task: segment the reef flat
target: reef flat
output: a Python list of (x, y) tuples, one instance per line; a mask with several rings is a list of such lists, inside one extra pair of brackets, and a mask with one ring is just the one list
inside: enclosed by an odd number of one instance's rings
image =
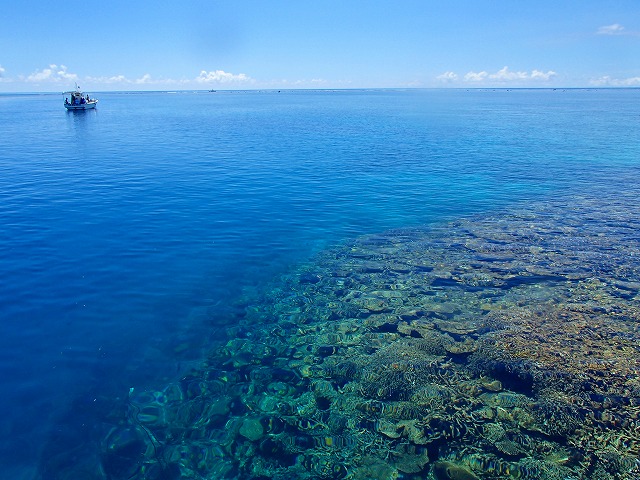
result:
[(238, 316), (224, 331), (225, 338), (199, 369), (155, 391), (131, 391), (124, 407), (114, 413), (114, 427), (101, 439), (98, 478), (121, 479), (369, 479), (379, 480), (404, 479), (640, 479), (640, 204), (622, 192), (615, 203), (585, 196), (543, 203), (507, 213), (464, 219), (434, 228), (411, 228), (364, 236), (346, 245), (330, 249), (277, 281), (262, 297), (238, 304)]

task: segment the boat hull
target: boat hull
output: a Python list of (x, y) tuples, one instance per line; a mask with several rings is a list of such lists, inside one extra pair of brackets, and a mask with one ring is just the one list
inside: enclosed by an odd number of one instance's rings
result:
[(92, 101), (82, 104), (79, 105), (65, 104), (65, 108), (70, 111), (83, 110), (93, 109), (96, 108), (97, 103), (97, 99), (96, 101)]

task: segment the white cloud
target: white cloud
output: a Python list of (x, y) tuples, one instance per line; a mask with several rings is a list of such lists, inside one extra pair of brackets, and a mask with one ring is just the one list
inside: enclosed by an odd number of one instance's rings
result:
[(528, 78), (527, 72), (515, 72), (509, 71), (507, 65), (497, 72), (488, 76), (488, 78), (501, 81), (524, 80)]
[(615, 23), (615, 24), (604, 26), (599, 27), (596, 33), (600, 35), (619, 35), (624, 34), (624, 27), (619, 24)]
[(625, 87), (640, 86), (640, 77), (631, 77), (624, 79), (616, 79), (611, 77), (607, 75), (590, 81), (590, 84), (594, 86), (607, 87)]
[(455, 72), (449, 71), (448, 71), (436, 77), (437, 80), (448, 83), (450, 82), (454, 82), (458, 80), (458, 76)]
[(617, 23), (613, 24), (599, 27), (596, 32), (597, 35), (623, 36), (640, 36), (640, 32), (636, 31), (629, 31), (625, 29), (625, 27)]
[(89, 76), (84, 79), (88, 82), (96, 84), (122, 84), (131, 83), (131, 81), (127, 79), (124, 75), (114, 75), (116, 76), (107, 77), (101, 76), (103, 77), (95, 77)]
[[(186, 79), (156, 78), (147, 73), (137, 78), (130, 78), (123, 75), (93, 77), (89, 76), (80, 79), (76, 73), (70, 73), (65, 65), (52, 64), (45, 68), (37, 71), (26, 77), (20, 77), (23, 82), (36, 83), (67, 84), (81, 81), (98, 86), (102, 85), (145, 86), (154, 85), (158, 87), (181, 86), (186, 87), (201, 86), (205, 84), (252, 84), (254, 80), (245, 74), (234, 74), (219, 70), (207, 72), (203, 69), (196, 78)], [(4, 77), (4, 69), (0, 68), (0, 78)], [(321, 80), (314, 80), (318, 84)]]
[(66, 83), (79, 80), (77, 74), (67, 72), (67, 67), (63, 65), (58, 66), (52, 63), (49, 67), (38, 71), (26, 77), (26, 81), (31, 82)]
[(2, 66), (1, 64), (0, 67), (0, 78), (3, 78), (4, 76), (5, 70)]
[(552, 78), (556, 76), (557, 74), (556, 72), (549, 70), (551, 71), (544, 72), (537, 70), (534, 69), (531, 73), (531, 79), (535, 80), (548, 81)]
[[(463, 82), (474, 83), (518, 83), (545, 82), (550, 80), (558, 74), (551, 70), (545, 72), (535, 69), (530, 72), (524, 71), (512, 71), (506, 66), (494, 73), (489, 73), (486, 71), (475, 72), (471, 71), (464, 75)], [(449, 71), (437, 77), (438, 80), (456, 81), (458, 77), (456, 73)]]
[(482, 72), (468, 72), (464, 77), (464, 81), (469, 82), (480, 82), (486, 79), (488, 75), (489, 74), (485, 71), (480, 71)]
[(120, 85), (147, 85), (166, 86), (180, 84), (188, 84), (189, 82), (185, 80), (177, 80), (165, 78), (155, 78), (147, 73), (138, 78), (130, 79), (123, 75), (117, 75), (109, 77), (105, 76), (97, 77), (87, 76), (83, 81), (94, 84), (109, 85), (119, 84)]
[(235, 83), (251, 83), (254, 81), (244, 73), (236, 74), (229, 73), (222, 70), (218, 70), (207, 72), (206, 70), (202, 70), (199, 75), (195, 80), (199, 83), (218, 83), (222, 84)]
[(146, 84), (153, 83), (153, 81), (150, 74), (144, 74), (143, 76), (139, 78), (134, 80), (134, 83), (139, 84)]

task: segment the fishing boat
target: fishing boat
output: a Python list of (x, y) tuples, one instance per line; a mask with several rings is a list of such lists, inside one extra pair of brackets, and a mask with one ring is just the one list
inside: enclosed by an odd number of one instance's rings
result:
[(84, 110), (93, 109), (96, 107), (98, 100), (94, 98), (92, 99), (88, 94), (84, 94), (76, 83), (76, 88), (74, 91), (62, 92), (65, 97), (64, 105), (67, 110)]

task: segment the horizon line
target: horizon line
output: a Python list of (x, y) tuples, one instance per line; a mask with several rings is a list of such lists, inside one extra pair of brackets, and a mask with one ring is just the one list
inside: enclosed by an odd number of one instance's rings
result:
[[(249, 92), (265, 92), (318, 91), (375, 91), (408, 90), (520, 90), (629, 90), (640, 89), (640, 86), (601, 86), (567, 87), (529, 87), (523, 86), (519, 87), (513, 86), (508, 87), (504, 86), (499, 87), (491, 86), (474, 86), (476, 87), (464, 86), (457, 87), (451, 86), (446, 87), (353, 87), (331, 88), (307, 88), (303, 87), (295, 88), (248, 88), (230, 89), (226, 88), (222, 89), (170, 89), (148, 90), (83, 90), (87, 92), (98, 93), (113, 93), (117, 94), (138, 93), (210, 93)], [(65, 93), (58, 91), (17, 91), (13, 92), (9, 91), (4, 92), (0, 91), (0, 95), (60, 95)]]

